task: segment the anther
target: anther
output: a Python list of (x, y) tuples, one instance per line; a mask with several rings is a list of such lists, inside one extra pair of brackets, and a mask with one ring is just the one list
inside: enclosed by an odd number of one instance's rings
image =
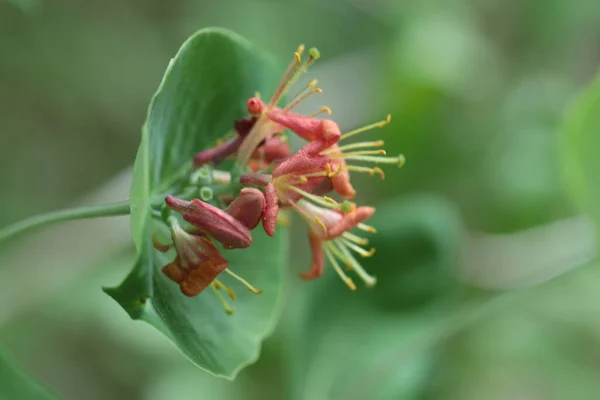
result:
[(326, 225), (324, 223), (319, 217), (315, 216), (314, 219), (320, 226), (323, 230), (324, 234), (327, 234), (327, 230), (328, 232)]
[(262, 290), (257, 289), (245, 280), (227, 268), (224, 271), (232, 277), (237, 280), (245, 286), (248, 290), (254, 294), (261, 294)]

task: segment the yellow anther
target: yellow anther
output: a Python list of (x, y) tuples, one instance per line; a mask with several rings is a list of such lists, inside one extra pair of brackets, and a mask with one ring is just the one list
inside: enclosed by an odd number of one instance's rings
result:
[(350, 290), (354, 291), (356, 290), (356, 286), (352, 280), (352, 279), (348, 277), (348, 278), (344, 280), (347, 285), (350, 289)]
[(232, 289), (228, 287), (224, 287), (224, 288), (227, 292), (231, 299), (235, 301), (236, 298), (236, 294), (235, 293)]
[(385, 120), (381, 122), (379, 126), (382, 127), (386, 126), (387, 124), (391, 123), (391, 115), (389, 114), (387, 115)]
[(313, 118), (323, 113), (326, 113), (329, 117), (332, 114), (331, 109), (325, 106), (321, 106), (320, 111), (308, 115), (308, 117)]
[(373, 170), (373, 172), (379, 175), (381, 179), (384, 179), (385, 177), (384, 171), (381, 169), (377, 167), (374, 167)]
[(222, 305), (226, 314), (231, 315), (235, 312), (234, 311), (223, 296), (219, 290), (219, 289), (224, 287), (220, 282), (216, 281), (214, 281), (211, 285), (211, 287), (213, 291)]
[(366, 254), (361, 254), (362, 257), (371, 257), (375, 254), (376, 250), (375, 248), (371, 248)]
[(328, 202), (333, 204), (338, 205), (338, 202), (332, 198), (331, 198), (327, 196), (323, 196), (323, 199)]
[(311, 80), (307, 86), (310, 87), (316, 87), (318, 83), (318, 80), (316, 79), (312, 79), (314, 80)]
[(306, 184), (308, 182), (308, 178), (305, 176), (300, 176), (298, 177), (301, 184)]
[(257, 91), (254, 93), (254, 97), (255, 97), (259, 99), (261, 98), (261, 95), (259, 91)]
[(313, 90), (312, 88), (312, 93), (323, 93), (323, 90), (320, 88), (314, 88)]
[(323, 221), (318, 217), (316, 216), (315, 215), (314, 219), (320, 226), (323, 230), (326, 235), (327, 232), (327, 228)]

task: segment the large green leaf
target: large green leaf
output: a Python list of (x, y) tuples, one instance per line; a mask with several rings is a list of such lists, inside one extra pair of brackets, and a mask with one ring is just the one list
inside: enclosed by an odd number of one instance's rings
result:
[(572, 103), (566, 115), (564, 125), (561, 132), (559, 146), (561, 154), (564, 155), (564, 174), (568, 188), (580, 206), (600, 223), (600, 157), (598, 157), (598, 149), (600, 149), (600, 76), (580, 94)]
[(132, 231), (138, 252), (138, 259), (133, 270), (119, 287), (105, 290), (134, 318), (149, 322), (173, 340), (183, 354), (200, 367), (218, 376), (233, 378), (241, 368), (258, 359), (261, 342), (272, 330), (277, 319), (286, 254), (286, 231), (281, 229), (273, 240), (257, 229), (253, 233), (253, 246), (242, 250), (222, 250), (224, 257), (229, 260), (229, 268), (263, 290), (262, 295), (253, 295), (234, 282), (226, 281), (239, 294), (234, 304), (236, 311), (233, 316), (226, 315), (221, 304), (210, 289), (191, 299), (181, 294), (178, 286), (162, 275), (160, 268), (173, 259), (173, 253), (166, 256), (153, 249), (151, 241), (152, 234), (162, 228), (149, 217), (153, 198), (171, 191), (178, 175), (190, 167), (190, 161), (196, 152), (214, 146), (216, 142), (233, 128), (233, 121), (246, 115), (246, 101), (257, 91), (264, 93), (273, 92), (278, 74), (270, 74), (271, 65), (261, 52), (235, 34), (219, 29), (205, 29), (197, 33), (185, 42), (174, 59), (170, 63), (162, 82), (151, 102), (135, 164), (131, 193), (131, 217)]
[(403, 399), (418, 398), (429, 378), (429, 373), (435, 362), (435, 345), (448, 325), (447, 316), (455, 302), (451, 301), (457, 290), (456, 270), (462, 242), (462, 225), (458, 214), (452, 205), (441, 199), (429, 196), (412, 196), (378, 205), (376, 214), (369, 223), (379, 230), (370, 240), (377, 251), (371, 259), (361, 259), (361, 264), (378, 279), (377, 285), (371, 289), (360, 286), (356, 291), (349, 291), (332, 270), (328, 269), (321, 282), (316, 283), (302, 323), (297, 323), (294, 353), (296, 362), (302, 365), (292, 373), (293, 388), (291, 395), (300, 400), (317, 398), (340, 399), (352, 398), (389, 399)]
[(8, 355), (0, 353), (0, 399), (7, 399), (48, 400), (59, 399), (47, 389), (38, 383), (19, 367), (14, 362)]

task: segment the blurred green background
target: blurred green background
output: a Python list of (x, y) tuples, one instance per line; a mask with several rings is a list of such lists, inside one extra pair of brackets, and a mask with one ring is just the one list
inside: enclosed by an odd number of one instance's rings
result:
[(233, 384), (193, 368), (169, 342), (144, 323), (132, 321), (99, 287), (116, 284), (128, 272), (133, 258), (126, 219), (72, 223), (16, 240), (0, 247), (0, 344), (34, 376), (65, 399), (457, 399), (600, 399), (600, 278), (597, 267), (595, 231), (569, 200), (561, 176), (561, 151), (557, 138), (565, 106), (596, 74), (600, 59), (600, 2), (593, 0), (493, 0), (403, 1), (392, 0), (278, 1), (145, 1), (3, 0), (0, 9), (0, 227), (34, 214), (81, 203), (126, 199), (129, 182), (127, 172), (134, 159), (149, 99), (156, 89), (169, 60), (188, 36), (207, 25), (230, 28), (285, 61), (300, 42), (320, 49), (322, 57), (308, 75), (319, 78), (325, 93), (314, 105), (328, 104), (344, 129), (359, 126), (392, 113), (394, 123), (375, 134), (386, 140), (388, 151), (406, 155), (406, 167), (388, 173), (385, 181), (359, 178), (360, 201), (376, 204), (377, 254), (364, 265), (380, 279), (376, 290), (350, 292), (331, 274), (317, 282), (302, 283), (296, 274), (307, 267), (304, 226), (295, 226), (286, 302), (277, 332), (265, 342), (260, 360), (242, 372)]

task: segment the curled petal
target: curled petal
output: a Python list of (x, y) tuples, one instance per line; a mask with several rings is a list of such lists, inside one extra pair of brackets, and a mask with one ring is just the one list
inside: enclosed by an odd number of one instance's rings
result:
[(224, 211), (239, 221), (250, 230), (254, 229), (258, 224), (262, 218), (265, 207), (265, 198), (263, 194), (260, 190), (252, 188), (243, 188), (240, 193), (240, 194)]
[(340, 130), (337, 124), (330, 120), (324, 120), (298, 114), (291, 112), (274, 111), (267, 114), (269, 119), (282, 125), (291, 130), (304, 139), (311, 142), (322, 141), (327, 145), (321, 149), (321, 151), (340, 140), (341, 134)]
[(374, 207), (361, 206), (350, 212), (346, 214), (344, 214), (340, 220), (329, 226), (327, 226), (327, 236), (329, 239), (338, 237), (349, 230), (355, 227), (360, 223), (372, 217), (375, 211)]
[(173, 231), (172, 235), (177, 253), (176, 259), (172, 262), (163, 267), (162, 272), (170, 279), (179, 284), (182, 292), (188, 296), (195, 296), (199, 294), (215, 280), (219, 274), (225, 270), (228, 264), (227, 260), (225, 260), (209, 238), (201, 236), (188, 234), (177, 226)]

